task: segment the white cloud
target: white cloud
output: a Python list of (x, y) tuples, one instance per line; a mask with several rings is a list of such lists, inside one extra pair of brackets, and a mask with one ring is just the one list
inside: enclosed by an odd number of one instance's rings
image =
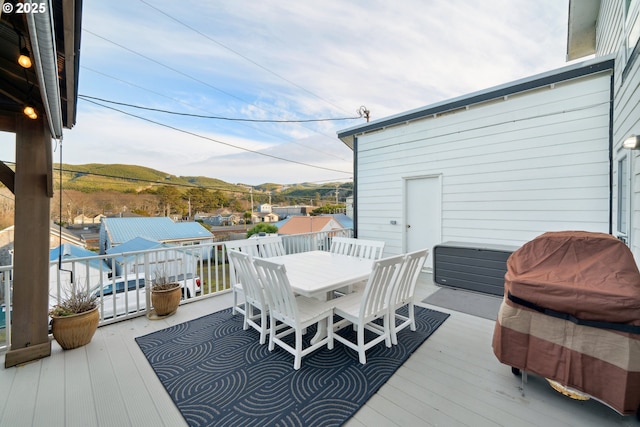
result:
[[(142, 2), (85, 2), (84, 7), (80, 81), (80, 93), (128, 103), (198, 114), (252, 118), (317, 118), (354, 116), (359, 106), (368, 106), (374, 120), (564, 66), (568, 0), (500, 0), (480, 2), (473, 0), (371, 0), (304, 2), (273, 0), (219, 0), (203, 2), (158, 0), (150, 3), (170, 15), (171, 19)], [(78, 124), (64, 135), (64, 162), (77, 164), (93, 162), (138, 164), (178, 175), (204, 175), (227, 180), (257, 184), (268, 180), (286, 183), (339, 178), (348, 175), (285, 162), (240, 151), (79, 101)], [(136, 110), (127, 110), (200, 135), (301, 162), (339, 170), (351, 171), (351, 153), (334, 134), (363, 121), (354, 121), (299, 124), (260, 124), (183, 118)]]

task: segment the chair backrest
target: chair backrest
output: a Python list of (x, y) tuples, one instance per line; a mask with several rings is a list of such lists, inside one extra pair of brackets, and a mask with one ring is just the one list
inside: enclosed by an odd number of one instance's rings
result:
[(375, 261), (366, 285), (364, 291), (360, 307), (360, 318), (365, 319), (369, 318), (388, 309), (389, 292), (395, 280), (404, 259), (404, 255), (398, 255)]
[[(251, 255), (253, 257), (259, 257), (259, 252), (258, 243), (253, 239), (244, 239), (240, 240), (228, 241), (224, 243), (228, 255), (229, 251), (233, 250)], [(229, 268), (230, 280), (232, 285), (240, 282), (236, 277), (236, 268), (233, 261), (229, 257)]]
[(413, 298), (418, 277), (426, 261), (429, 252), (427, 248), (408, 253), (404, 257), (403, 262), (390, 293), (390, 306), (395, 307), (405, 304)]
[(356, 239), (344, 237), (333, 237), (331, 243), (330, 252), (332, 253), (344, 255), (351, 255), (351, 253), (354, 242)]
[(247, 253), (243, 253), (235, 250), (229, 250), (228, 253), (229, 258), (235, 267), (237, 281), (242, 284), (246, 300), (251, 303), (255, 302), (259, 304), (259, 307), (265, 307), (265, 298), (261, 283), (253, 261), (253, 257)]
[(298, 317), (298, 310), (295, 296), (288, 279), (285, 266), (265, 259), (255, 258), (254, 262), (266, 296), (268, 301), (270, 312), (273, 317), (291, 326), (296, 324)]
[(359, 239), (352, 239), (353, 241), (352, 249), (350, 255), (360, 258), (375, 260), (381, 259), (383, 254), (385, 243), (384, 241), (369, 240)]
[(224, 242), (225, 247), (227, 251), (232, 250), (247, 253), (253, 257), (259, 256), (259, 251), (258, 242), (254, 239), (243, 239), (239, 240), (236, 240)]
[(286, 255), (286, 251), (283, 242), (282, 237), (278, 236), (269, 236), (267, 237), (261, 237), (257, 239), (259, 248), (260, 257), (266, 258)]

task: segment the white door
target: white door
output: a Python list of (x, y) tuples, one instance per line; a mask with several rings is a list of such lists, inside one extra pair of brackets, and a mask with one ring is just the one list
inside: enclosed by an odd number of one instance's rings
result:
[(405, 183), (405, 250), (409, 252), (424, 248), (429, 248), (429, 256), (425, 265), (431, 272), (433, 263), (432, 259), (433, 246), (441, 243), (441, 205), (442, 201), (441, 176), (428, 176), (426, 177), (406, 178)]

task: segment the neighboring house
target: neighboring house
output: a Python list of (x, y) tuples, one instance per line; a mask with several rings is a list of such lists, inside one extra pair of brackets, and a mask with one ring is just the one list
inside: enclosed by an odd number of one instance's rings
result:
[(268, 223), (273, 223), (277, 222), (279, 218), (278, 215), (270, 212), (254, 212), (252, 213), (251, 222), (254, 223), (259, 223), (263, 222)]
[(307, 215), (315, 208), (312, 206), (303, 205), (301, 206), (296, 205), (294, 206), (272, 206), (272, 212), (276, 214), (281, 218), (285, 218), (291, 216)]
[(214, 235), (197, 222), (179, 222), (177, 223), (166, 217), (138, 217), (134, 218), (103, 218), (100, 230), (100, 253), (103, 254), (111, 248), (133, 239), (137, 237), (141, 237), (163, 243), (173, 243), (178, 245), (204, 243), (212, 243), (214, 239)]
[(278, 230), (278, 235), (290, 235), (317, 232), (324, 232), (328, 231), (341, 230), (345, 228), (332, 216), (293, 216), (286, 221)]
[[(179, 273), (193, 274), (196, 272), (198, 257), (190, 253), (188, 247), (183, 247), (174, 244), (164, 243), (141, 237), (137, 237), (105, 251), (109, 255), (113, 255), (143, 251), (156, 251), (151, 253), (146, 255), (148, 260), (149, 274), (154, 277), (160, 275), (168, 277), (175, 276)], [(145, 259), (145, 255), (128, 254), (113, 257), (115, 263), (114, 269), (117, 276), (122, 276), (132, 274), (140, 274), (144, 278)], [(166, 251), (158, 251), (157, 250), (165, 248), (176, 248), (176, 250)]]
[(385, 240), (385, 253), (390, 255), (429, 247), (448, 241), (467, 242), (474, 244), (519, 246), (547, 231), (574, 229), (611, 233), (614, 227), (610, 184), (612, 179), (611, 103), (614, 62), (613, 57), (604, 57), (569, 66), (341, 131), (338, 137), (354, 150), (355, 233), (358, 237)]
[[(51, 223), (50, 228), (49, 245), (51, 250), (62, 244), (69, 244), (83, 248), (85, 247), (82, 239), (64, 228), (60, 229), (59, 225)], [(12, 265), (14, 242), (14, 226), (10, 226), (0, 231), (0, 265)]]
[(225, 215), (217, 214), (218, 215), (213, 215), (203, 219), (201, 219), (202, 222), (213, 226), (229, 226), (237, 224), (239, 219), (236, 215), (232, 214)]
[(205, 221), (209, 218), (213, 216), (215, 216), (215, 214), (211, 213), (199, 212), (194, 215), (194, 221)]
[(353, 229), (354, 225), (353, 219), (346, 214), (325, 214), (321, 216), (329, 216), (333, 218), (344, 228), (348, 228)]
[[(69, 243), (65, 243), (55, 248), (50, 250), (49, 294), (51, 299), (57, 295), (66, 296), (72, 291), (71, 281), (82, 289), (88, 282), (90, 286), (107, 280), (108, 276), (111, 271), (110, 267), (104, 260), (98, 259), (91, 260), (89, 263), (79, 262), (88, 257), (94, 257), (98, 255), (81, 247)], [(60, 283), (61, 289), (58, 291), (58, 283)]]
[(260, 204), (258, 207), (258, 212), (261, 213), (271, 213), (272, 211), (272, 205), (270, 204)]
[(106, 216), (101, 214), (94, 216), (87, 216), (83, 214), (82, 214), (73, 218), (73, 224), (77, 225), (81, 225), (88, 224), (86, 225), (95, 224), (100, 224), (102, 218), (105, 218)]

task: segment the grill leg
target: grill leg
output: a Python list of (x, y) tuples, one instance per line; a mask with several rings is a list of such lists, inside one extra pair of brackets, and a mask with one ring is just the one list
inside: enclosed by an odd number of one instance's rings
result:
[(522, 397), (525, 397), (525, 385), (527, 382), (527, 372), (522, 370), (521, 383), (520, 389)]

